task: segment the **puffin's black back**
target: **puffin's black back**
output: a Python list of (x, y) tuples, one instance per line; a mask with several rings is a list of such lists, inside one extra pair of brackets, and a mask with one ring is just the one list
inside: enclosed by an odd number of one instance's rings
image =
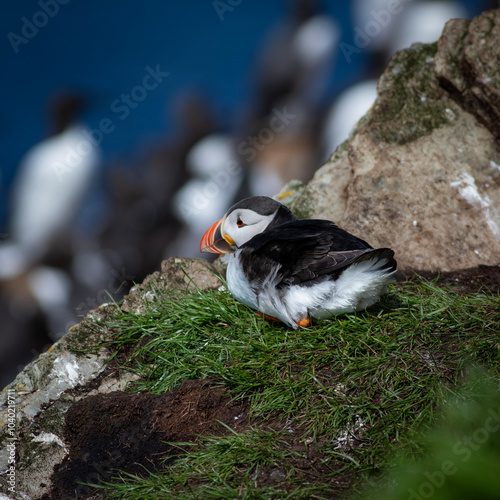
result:
[(279, 224), (274, 227), (268, 226), (265, 231), (257, 235), (245, 244), (252, 247), (253, 251), (257, 251), (262, 249), (262, 247), (278, 241), (280, 246), (289, 244), (294, 248), (300, 248), (301, 242), (305, 244), (314, 244), (319, 245), (328, 242), (329, 247), (329, 251), (339, 251), (354, 250), (372, 248), (367, 242), (355, 236), (340, 228), (332, 222), (327, 220), (313, 219), (307, 219), (299, 220), (294, 216), (294, 220), (283, 224)]
[(257, 235), (240, 248), (240, 260), (244, 270), (250, 282), (258, 283), (278, 268), (280, 277), (278, 288), (295, 284), (312, 285), (326, 279), (337, 279), (345, 267), (361, 258), (364, 254), (380, 252), (388, 260), (387, 269), (395, 269), (396, 263), (392, 258), (393, 252), (389, 249), (381, 249), (375, 250), (366, 242), (337, 227), (334, 223), (324, 220), (296, 220)]

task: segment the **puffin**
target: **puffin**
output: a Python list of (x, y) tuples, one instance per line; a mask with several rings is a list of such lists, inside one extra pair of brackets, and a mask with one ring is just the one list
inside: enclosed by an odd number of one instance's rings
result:
[(226, 280), (229, 291), (237, 300), (255, 310), (265, 318), (280, 321), (294, 329), (310, 326), (312, 318), (327, 319), (337, 315), (364, 309), (376, 303), (385, 292), (387, 284), (394, 281), (397, 264), (394, 258), (394, 251), (389, 248), (373, 248), (365, 241), (349, 233), (330, 221), (317, 219), (298, 219), (287, 207), (271, 198), (262, 196), (255, 196), (241, 200), (232, 206), (225, 215), (205, 232), (200, 243), (200, 251), (226, 255), (222, 258), (227, 264)]

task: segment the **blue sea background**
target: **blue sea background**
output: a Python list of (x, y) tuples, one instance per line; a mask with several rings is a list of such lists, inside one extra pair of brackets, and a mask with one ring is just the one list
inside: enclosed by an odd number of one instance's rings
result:
[[(42, 8), (36, 1), (20, 0), (3, 6), (0, 21), (2, 40), (0, 45), (2, 105), (0, 109), (0, 160), (1, 176), (0, 231), (5, 230), (9, 190), (22, 155), (32, 146), (47, 135), (46, 102), (54, 91), (61, 88), (79, 89), (91, 96), (91, 106), (85, 119), (90, 127), (96, 127), (103, 118), (109, 117), (116, 126), (116, 130), (104, 137), (100, 145), (107, 165), (115, 158), (133, 156), (150, 138), (173, 131), (171, 112), (176, 96), (189, 89), (204, 89), (224, 126), (232, 127), (239, 111), (247, 104), (251, 93), (251, 69), (263, 38), (272, 26), (284, 17), (286, 2), (244, 1), (224, 12), (222, 21), (212, 1), (120, 0), (73, 0), (59, 7), (59, 11), (28, 43), (19, 45), (16, 54), (7, 34), (12, 33), (22, 36), (23, 15), (29, 19)], [(147, 66), (168, 72), (169, 76), (123, 119), (111, 109), (112, 102), (142, 82)], [(331, 83), (332, 93), (349, 83), (363, 63), (362, 55), (350, 64), (339, 62), (338, 75)], [(331, 2), (326, 6), (342, 25), (349, 25), (349, 11), (343, 3)]]
[[(212, 0), (171, 1), (167, 0), (67, 0), (38, 32), (15, 52), (9, 33), (22, 36), (23, 17), (29, 20), (42, 8), (39, 0), (10, 0), (2, 3), (0, 21), (0, 87), (2, 99), (0, 110), (0, 233), (6, 231), (9, 191), (21, 158), (28, 149), (47, 135), (46, 101), (57, 89), (66, 88), (78, 89), (91, 96), (91, 106), (86, 117), (87, 124), (95, 128), (103, 118), (110, 118), (117, 129), (104, 137), (100, 145), (104, 156), (104, 168), (117, 158), (134, 156), (152, 139), (173, 132), (172, 111), (177, 95), (189, 89), (203, 89), (210, 99), (222, 124), (231, 129), (242, 110), (251, 105), (253, 68), (264, 38), (275, 25), (283, 19), (290, 1), (243, 0), (239, 2), (222, 0), (218, 5), (226, 4), (229, 9), (219, 15)], [(122, 120), (111, 110), (111, 103), (141, 83), (148, 67), (157, 67), (170, 75)], [(329, 83), (328, 92), (332, 99), (343, 89), (359, 79), (367, 62), (367, 53), (362, 51), (349, 62), (343, 57), (337, 56), (335, 68)], [(353, 36), (349, 2), (327, 1), (321, 3), (324, 11), (334, 16), (342, 30), (342, 41), (352, 43)], [(470, 0), (461, 2), (471, 16), (481, 12), (488, 2), (475, 2)]]

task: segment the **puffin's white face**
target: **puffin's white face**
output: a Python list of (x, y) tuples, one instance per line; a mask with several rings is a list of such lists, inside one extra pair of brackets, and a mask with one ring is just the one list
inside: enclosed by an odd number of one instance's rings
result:
[(240, 247), (258, 234), (262, 233), (269, 225), (275, 217), (276, 212), (268, 215), (263, 215), (249, 209), (237, 209), (229, 213), (223, 220), (221, 230), (221, 234), (228, 243)]
[(233, 252), (244, 245), (257, 235), (265, 231), (270, 226), (277, 226), (298, 220), (288, 209), (278, 202), (268, 197), (258, 196), (244, 199), (232, 206), (222, 219), (216, 222), (205, 232), (200, 243), (200, 252), (221, 254)]

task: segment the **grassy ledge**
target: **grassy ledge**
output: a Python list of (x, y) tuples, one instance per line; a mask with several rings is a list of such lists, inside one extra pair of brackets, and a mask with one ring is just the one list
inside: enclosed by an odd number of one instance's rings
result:
[[(244, 432), (237, 433), (228, 427), (218, 435), (200, 438), (196, 444), (179, 444), (180, 457), (165, 470), (140, 477), (119, 473), (113, 482), (104, 487), (106, 498), (138, 499), (177, 498), (243, 498), (247, 499), (288, 498), (350, 498), (371, 485), (395, 485), (393, 468), (400, 462), (416, 463), (416, 458), (427, 455), (432, 446), (422, 437), (447, 416), (441, 405), (463, 404), (479, 392), (476, 383), (458, 391), (469, 365), (482, 365), (482, 378), (497, 387), (500, 370), (500, 297), (491, 293), (463, 294), (449, 288), (418, 278), (392, 287), (381, 302), (366, 312), (345, 315), (314, 324), (311, 328), (295, 331), (259, 318), (248, 308), (238, 303), (225, 291), (197, 292), (180, 296), (174, 294), (164, 297), (144, 314), (119, 313), (113, 321), (97, 327), (111, 329), (116, 333), (112, 345), (126, 368), (142, 375), (132, 390), (159, 393), (173, 389), (184, 379), (208, 378), (225, 387), (234, 398), (243, 398), (250, 403), (250, 421)], [(403, 495), (390, 498), (409, 498), (406, 489)]]

